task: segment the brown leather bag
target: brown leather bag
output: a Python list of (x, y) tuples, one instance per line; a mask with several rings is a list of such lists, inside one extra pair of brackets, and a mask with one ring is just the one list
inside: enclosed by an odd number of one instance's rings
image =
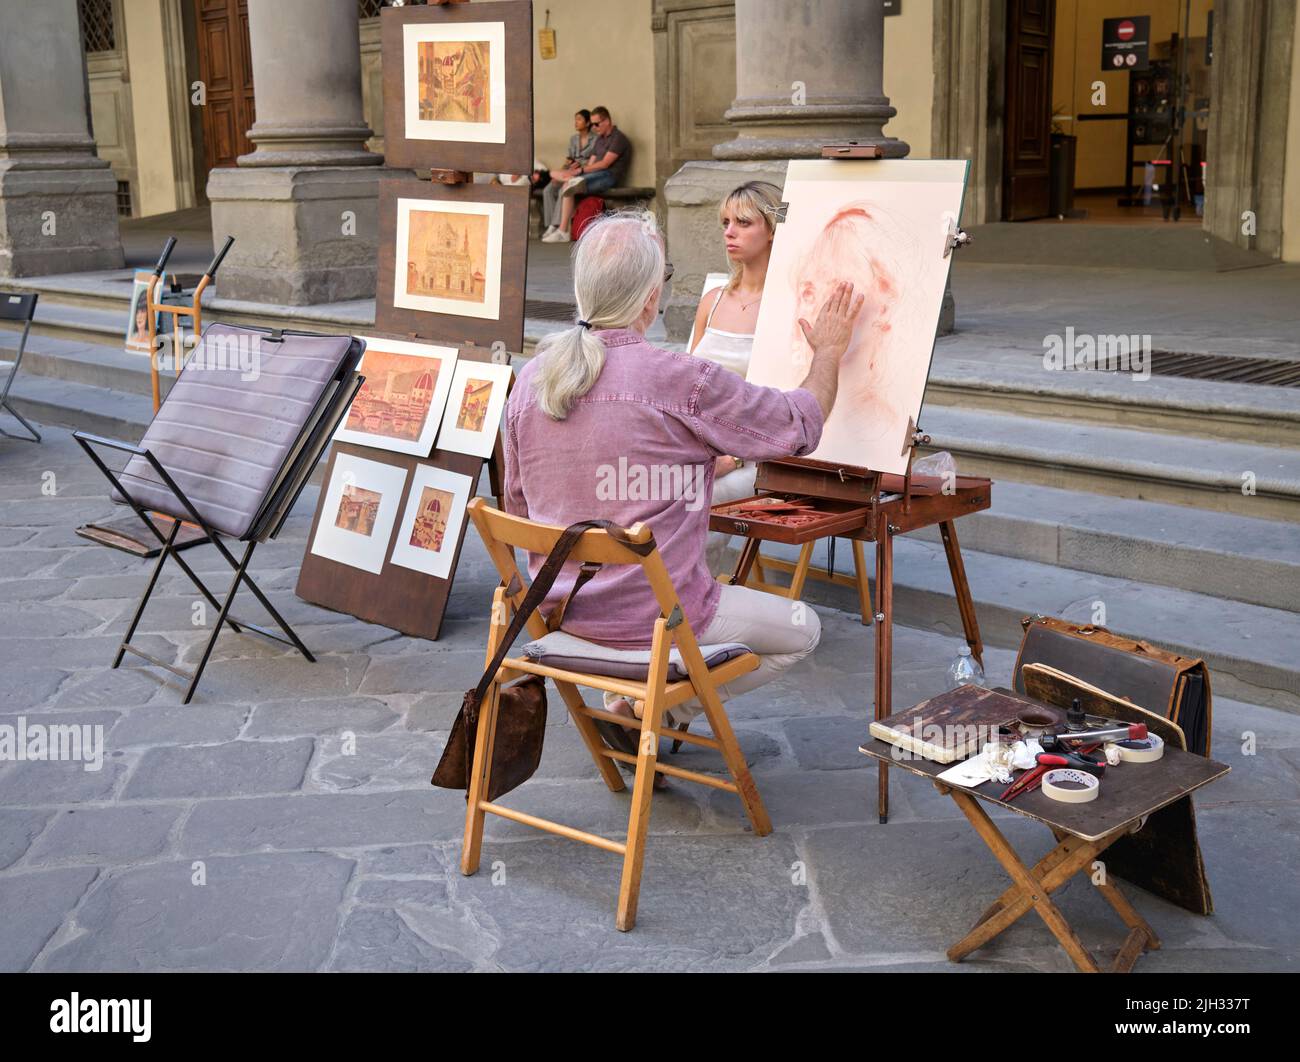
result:
[[(574, 523), (564, 530), (531, 584), (497, 650), (475, 689), (467, 691), (430, 784), (446, 788), (466, 790), (467, 798), (473, 766), (480, 706), (504, 659), (529, 618), (542, 603), (581, 535), (591, 528), (603, 529), (637, 555), (646, 556), (656, 548), (653, 539), (645, 543), (628, 542), (625, 529), (609, 521), (592, 519)], [(491, 773), (487, 800), (494, 800), (517, 787), (534, 774), (540, 762), (544, 738), (547, 706), (544, 680), (539, 676), (530, 676), (499, 689), (495, 737), (492, 743)], [(579, 590), (601, 567), (600, 563), (583, 563), (573, 587), (548, 619), (548, 630), (558, 629), (568, 605)], [(512, 598), (518, 591), (517, 579), (506, 590)]]

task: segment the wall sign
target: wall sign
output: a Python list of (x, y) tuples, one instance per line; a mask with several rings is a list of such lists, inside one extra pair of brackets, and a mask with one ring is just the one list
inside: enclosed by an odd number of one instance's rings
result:
[(1102, 50), (1102, 71), (1114, 72), (1128, 70), (1147, 70), (1149, 60), (1150, 16), (1136, 16), (1123, 18), (1103, 19)]

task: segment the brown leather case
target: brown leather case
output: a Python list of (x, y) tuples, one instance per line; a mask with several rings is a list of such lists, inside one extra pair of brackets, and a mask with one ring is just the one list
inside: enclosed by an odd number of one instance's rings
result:
[(1081, 625), (1050, 617), (1036, 616), (1021, 620), (1025, 631), (1013, 674), (1013, 686), (1018, 693), (1026, 692), (1021, 671), (1023, 664), (1033, 662), (1049, 665), (1176, 723), (1185, 734), (1187, 751), (1209, 757), (1212, 710), (1209, 673), (1203, 661), (1162, 650), (1146, 642), (1118, 636), (1101, 627)]
[[(1208, 757), (1211, 703), (1208, 671), (1202, 661), (1179, 656), (1141, 642), (1116, 636), (1103, 628), (1077, 625), (1053, 618), (1038, 616), (1022, 620), (1025, 631), (1013, 674), (1016, 692), (1026, 693), (1024, 666), (1040, 662), (1065, 673), (1065, 678), (1037, 677), (1033, 692), (1037, 698), (1064, 709), (1078, 696), (1084, 707), (1124, 721), (1146, 723), (1167, 742)], [(1140, 830), (1114, 843), (1103, 856), (1108, 871), (1194, 913), (1209, 915), (1214, 907), (1198, 839), (1193, 802), (1189, 795), (1153, 813)], [(1132, 703), (1132, 708), (1096, 697), (1068, 681), (1069, 675)], [(1158, 764), (1139, 768), (1124, 766), (1116, 769), (1158, 769)]]

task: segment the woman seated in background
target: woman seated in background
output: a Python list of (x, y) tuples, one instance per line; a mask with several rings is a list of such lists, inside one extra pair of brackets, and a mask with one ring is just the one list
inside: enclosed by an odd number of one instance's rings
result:
[[(769, 182), (753, 181), (733, 189), (721, 204), (719, 216), (731, 273), (725, 285), (706, 292), (700, 301), (695, 318), (694, 344), (690, 351), (742, 376), (747, 374), (774, 235), (777, 212), (781, 201), (781, 190)], [(738, 500), (754, 493), (755, 466), (736, 455), (717, 458), (712, 503)]]

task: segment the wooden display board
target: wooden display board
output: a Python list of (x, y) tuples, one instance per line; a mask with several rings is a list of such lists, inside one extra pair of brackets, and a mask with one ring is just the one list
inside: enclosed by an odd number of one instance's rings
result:
[[(383, 331), (426, 338), (431, 342), (472, 343), (489, 349), (499, 342), (509, 351), (521, 351), (523, 346), (529, 188), (469, 183), (449, 185), (411, 178), (388, 178), (379, 183), (379, 248), (376, 326)], [(403, 290), (397, 279), (407, 274), (410, 248), (397, 245), (402, 214), (429, 213), (437, 223), (445, 216), (452, 225), (479, 205), (496, 208), (499, 214), (500, 236), (499, 254), (489, 245), (487, 258), (494, 260), (497, 273), (497, 309), (494, 317), (481, 317), (395, 305), (395, 294)], [(420, 298), (410, 300), (443, 303), (463, 302), (466, 309), (482, 309), (482, 303), (474, 298)], [(470, 256), (473, 271), (478, 272), (476, 248), (461, 252), (459, 244), (456, 253)], [(416, 269), (426, 268), (425, 248), (416, 248)], [(419, 201), (420, 207), (412, 212), (402, 202)], [(456, 233), (458, 240), (474, 235), (466, 231)], [(437, 208), (444, 204), (449, 208), (444, 216)], [(488, 240), (494, 233), (489, 222)]]
[[(380, 180), (378, 274), (375, 331), (396, 338), (458, 348), (459, 362), (500, 362), (523, 348), (529, 187), (473, 183), (473, 172), (528, 174), (533, 165), (531, 2), (506, 0), (470, 6), (465, 0), (433, 0), (429, 5), (384, 8), (381, 19), (387, 165), (423, 171), (419, 177)], [(499, 432), (490, 458), (434, 448), (429, 457), (342, 441), (334, 442), (296, 591), (304, 600), (418, 637), (437, 639), (469, 520), (462, 518), (445, 578), (395, 563), (395, 549), (410, 553), (412, 545), (398, 542), (417, 475), (437, 469), (471, 478), (471, 495), (487, 463), (491, 490), (500, 502), (503, 461)], [(355, 458), (401, 471), (406, 476), (381, 562), (372, 542), (360, 567), (313, 552), (339, 457)], [(351, 542), (332, 546), (329, 552), (352, 551)]]
[[(437, 449), (427, 458), (344, 442), (333, 442), (295, 593), (308, 602), (417, 637), (438, 639), (469, 519), (462, 519), (447, 578), (439, 578), (391, 562), (391, 558), (414, 483), (414, 473), (425, 465), (461, 474), (478, 483), (484, 464), (499, 458), (499, 454), (490, 459)], [(311, 552), (322, 516), (335, 465), (342, 453), (404, 470), (407, 475), (397, 508), (398, 514), (388, 537), (383, 570), (377, 574)], [(491, 362), (491, 352), (474, 345), (459, 349), (460, 361)]]
[[(532, 79), (532, 6), (529, 0), (500, 0), (490, 4), (387, 7), (381, 11), (381, 47), (383, 80), (385, 155), (387, 166), (419, 170), (438, 169), (524, 175), (531, 173), (534, 161)], [(473, 115), (451, 98), (445, 137), (430, 139), (430, 128), (408, 130), (407, 110), (420, 105), (409, 100), (408, 89), (419, 86), (420, 73), (407, 70), (407, 37), (438, 36), (444, 38), (432, 59), (450, 60), (466, 71), (468, 78), (485, 82), (468, 90)], [(459, 36), (454, 29), (461, 24), (478, 28)], [(457, 58), (467, 44), (474, 48), (474, 56)], [(482, 139), (455, 139), (458, 134)], [(453, 93), (461, 86), (449, 80)]]

